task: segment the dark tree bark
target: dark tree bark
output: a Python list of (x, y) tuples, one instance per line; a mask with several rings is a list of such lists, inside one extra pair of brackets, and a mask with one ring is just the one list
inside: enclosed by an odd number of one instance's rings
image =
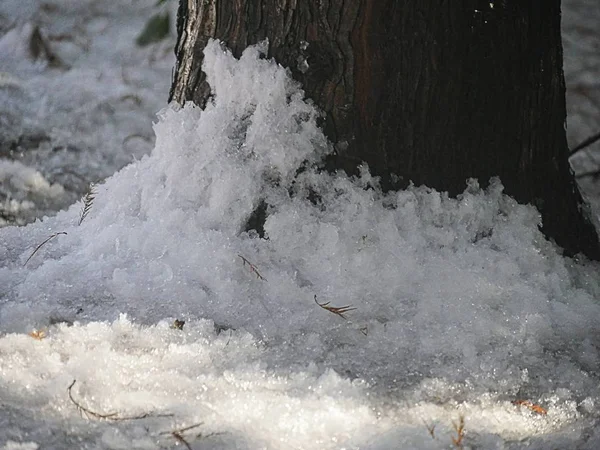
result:
[[(178, 26), (177, 63), (170, 98), (182, 104), (189, 99), (202, 106), (210, 94), (201, 67), (203, 49), (210, 37), (222, 40), (238, 57), (246, 47), (268, 37), (270, 44), (269, 56), (291, 69), (294, 78), (302, 83), (307, 95), (325, 112), (324, 130), (337, 147), (329, 165), (352, 173), (363, 160), (368, 163), (373, 173), (381, 176), (386, 189), (402, 187), (412, 181), (457, 195), (464, 190), (466, 178), (474, 177), (485, 183), (492, 176), (500, 176), (507, 193), (522, 203), (532, 203), (542, 211), (543, 231), (571, 254), (582, 252), (597, 260), (600, 254), (597, 233), (582, 208), (583, 202), (569, 166), (565, 127), (566, 114), (560, 26), (560, 0), (413, 0), (180, 0)], [(400, 176), (401, 183), (393, 183), (392, 173)]]

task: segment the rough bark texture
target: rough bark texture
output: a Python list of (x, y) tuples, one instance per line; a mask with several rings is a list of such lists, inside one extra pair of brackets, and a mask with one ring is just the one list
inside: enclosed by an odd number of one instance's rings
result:
[[(457, 195), (464, 190), (466, 178), (477, 177), (483, 184), (493, 176), (500, 176), (507, 193), (523, 203), (533, 203), (542, 211), (544, 232), (571, 253), (583, 252), (597, 260), (600, 256), (597, 233), (581, 210), (582, 200), (570, 171), (564, 123), (566, 114), (560, 26), (560, 0), (455, 0), (180, 0), (178, 27), (177, 64), (170, 98), (182, 104), (189, 99), (202, 106), (210, 93), (201, 69), (203, 48), (210, 37), (221, 39), (238, 57), (246, 47), (268, 37), (271, 57), (291, 69), (294, 78), (302, 83), (307, 95), (325, 112), (324, 130), (336, 146), (336, 154), (328, 164), (352, 173), (362, 161), (366, 161), (374, 173), (382, 176), (385, 188), (398, 188), (412, 181)], [(400, 177), (400, 183), (392, 182), (391, 172)]]

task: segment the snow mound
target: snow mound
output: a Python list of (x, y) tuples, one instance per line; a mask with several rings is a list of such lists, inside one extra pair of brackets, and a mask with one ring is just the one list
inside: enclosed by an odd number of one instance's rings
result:
[[(151, 155), (126, 167), (99, 187), (87, 218), (79, 225), (81, 203), (51, 219), (22, 228), (0, 229), (0, 330), (6, 333), (0, 340), (0, 390), (6, 398), (8, 426), (0, 437), (13, 440), (14, 429), (29, 429), (22, 438), (41, 443), (48, 428), (71, 426), (74, 434), (100, 448), (157, 448), (164, 432), (201, 422), (206, 448), (446, 448), (457, 435), (452, 423), (464, 416), (467, 443), (488, 448), (529, 445), (545, 448), (550, 442), (568, 446), (600, 441), (593, 431), (597, 416), (600, 331), (598, 266), (566, 258), (539, 233), (540, 216), (533, 207), (521, 205), (504, 195), (497, 179), (485, 191), (472, 179), (457, 199), (424, 187), (384, 194), (365, 166), (359, 177), (322, 173), (316, 165), (331, 148), (317, 126), (318, 113), (283, 67), (264, 58), (265, 44), (248, 48), (238, 61), (215, 40), (205, 50), (204, 70), (215, 94), (204, 110), (192, 105), (164, 109), (156, 126), (156, 147)], [(124, 415), (169, 413), (172, 417), (150, 417), (141, 422), (92, 425), (80, 418), (65, 389), (75, 380), (71, 393), (96, 410)], [(264, 239), (247, 224), (259, 208), (265, 208)], [(175, 319), (187, 321), (182, 330), (169, 326)], [(24, 333), (42, 329), (41, 342)], [(56, 448), (73, 437), (61, 436)], [(32, 415), (21, 408), (40, 410)]]

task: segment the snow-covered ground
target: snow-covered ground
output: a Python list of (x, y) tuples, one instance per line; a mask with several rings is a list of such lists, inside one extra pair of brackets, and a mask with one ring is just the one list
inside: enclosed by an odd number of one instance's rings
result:
[(103, 179), (152, 149), (154, 140), (151, 125), (157, 111), (166, 104), (174, 58), (174, 34), (162, 42), (142, 48), (136, 45), (136, 40), (150, 17), (166, 8), (174, 9), (176, 2), (171, 0), (161, 7), (156, 7), (156, 0), (125, 0), (106, 2), (91, 0), (63, 0), (55, 2), (42, 2), (38, 0), (1, 0), (0, 5), (0, 226), (7, 223), (24, 223), (66, 207), (81, 197), (90, 183)]
[[(260, 47), (250, 48), (238, 62), (214, 42), (206, 51), (205, 68), (217, 99), (203, 111), (192, 106), (163, 109), (155, 126), (156, 143), (150, 157), (144, 144), (126, 154), (127, 135), (148, 133), (125, 122), (147, 126), (148, 105), (167, 97), (169, 57), (166, 42), (148, 47), (136, 61), (134, 39), (155, 9), (152, 2), (124, 2), (109, 9), (105, 25), (139, 14), (129, 32), (115, 26), (96, 51), (106, 51), (103, 62), (66, 45), (59, 56), (75, 70), (85, 71), (84, 59), (113, 75), (123, 68), (146, 87), (132, 90), (147, 105), (126, 111), (110, 103), (119, 119), (107, 126), (93, 108), (89, 116), (98, 128), (69, 128), (76, 120), (57, 119), (71, 96), (81, 109), (124, 94), (124, 80), (103, 87), (99, 76), (88, 100), (62, 85), (69, 71), (47, 73), (43, 62), (12, 62), (8, 96), (27, 95), (22, 85), (54, 77), (56, 94), (65, 96), (50, 109), (40, 108), (40, 93), (20, 107), (45, 113), (24, 126), (39, 127), (51, 138), (1, 167), (14, 186), (35, 179), (58, 196), (72, 184), (48, 177), (46, 161), (72, 161), (87, 181), (129, 161), (132, 154), (139, 159), (95, 187), (95, 197), (80, 225), (82, 203), (26, 227), (5, 227), (0, 234), (0, 449), (148, 449), (169, 448), (238, 449), (559, 448), (599, 448), (600, 356), (600, 266), (566, 258), (538, 232), (539, 213), (504, 196), (499, 181), (483, 192), (474, 181), (458, 200), (422, 187), (384, 195), (366, 170), (356, 179), (319, 173), (310, 166), (294, 178), (304, 160), (316, 162), (330, 149), (298, 87), (276, 64), (259, 58)], [(264, 239), (245, 229), (248, 217), (263, 200), (269, 205)], [(74, 161), (67, 149), (52, 160), (53, 140), (65, 135), (83, 150)], [(9, 2), (0, 7), (23, 10), (23, 25), (43, 11), (36, 2)], [(163, 68), (155, 74), (156, 93), (144, 75), (154, 63)], [(61, 1), (60, 8), (74, 12), (83, 2)], [(346, 312), (325, 308), (354, 307)]]

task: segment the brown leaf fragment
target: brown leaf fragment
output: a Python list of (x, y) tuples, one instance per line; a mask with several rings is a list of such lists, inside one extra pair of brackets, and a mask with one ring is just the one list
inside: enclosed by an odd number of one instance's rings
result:
[(513, 405), (526, 407), (532, 411), (541, 415), (545, 415), (547, 414), (547, 410), (539, 405), (533, 403), (533, 402), (526, 400), (516, 400), (511, 402)]
[(45, 330), (32, 330), (28, 335), (33, 338), (39, 341), (43, 340), (47, 335)]
[(183, 330), (184, 324), (185, 326), (185, 321), (176, 319), (173, 323), (171, 327), (171, 328), (181, 330)]

